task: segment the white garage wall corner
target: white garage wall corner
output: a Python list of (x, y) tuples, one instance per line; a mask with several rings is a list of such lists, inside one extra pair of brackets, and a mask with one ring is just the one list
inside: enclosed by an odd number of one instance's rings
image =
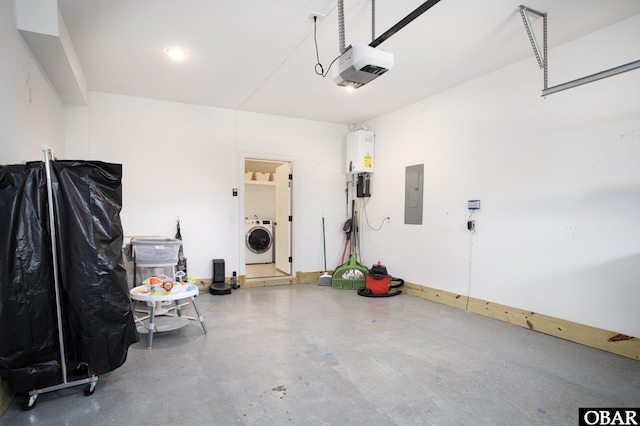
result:
[(57, 94), (52, 88), (49, 81), (16, 29), (15, 3), (11, 1), (0, 2), (0, 53), (5, 60), (0, 68), (0, 163), (4, 164), (43, 160), (41, 145), (46, 144), (54, 148), (59, 155), (64, 155), (64, 129), (63, 106)]
[(65, 147), (66, 159), (82, 159), (87, 160), (91, 159), (89, 147), (89, 108), (85, 106), (65, 105), (64, 111), (65, 129), (65, 140), (64, 145)]
[[(244, 232), (243, 203), (244, 195), (243, 158), (248, 157), (283, 160), (294, 162), (295, 270), (304, 272), (322, 270), (321, 217), (323, 210), (333, 223), (344, 221), (341, 211), (336, 205), (342, 201), (344, 185), (339, 169), (344, 160), (342, 143), (347, 126), (236, 111), (93, 92), (90, 96), (88, 120), (84, 120), (82, 111), (71, 112), (68, 116), (78, 127), (72, 132), (82, 134), (84, 123), (89, 122), (89, 151), (91, 159), (123, 164), (123, 196), (122, 223), (126, 235), (175, 235), (175, 221), (180, 219), (189, 275), (209, 279), (212, 275), (212, 259), (224, 258), (227, 275), (233, 270), (243, 274)], [(342, 235), (338, 230), (329, 233), (335, 258)], [(232, 188), (240, 189), (237, 198), (232, 195)]]
[(90, 152), (93, 159), (123, 164), (123, 206), (121, 214), (125, 235), (160, 235), (174, 238), (176, 231), (176, 221), (180, 219), (185, 255), (188, 260), (188, 273), (199, 278), (210, 278), (212, 274), (212, 258), (226, 258), (230, 263), (227, 268), (237, 267), (232, 263), (239, 246), (235, 236), (237, 209), (230, 190), (235, 184), (234, 111), (101, 93), (90, 93)]
[[(364, 230), (364, 250), (387, 265), (390, 273), (416, 283), (599, 328), (640, 337), (640, 313), (636, 303), (640, 298), (640, 239), (640, 222), (635, 218), (640, 202), (640, 69), (541, 98), (542, 76), (534, 61), (528, 59), (370, 122), (376, 134), (376, 170), (367, 207), (369, 218), (391, 216), (392, 221), (379, 232)], [(639, 16), (552, 50), (549, 57), (615, 46), (601, 62), (598, 55), (589, 56), (597, 65), (593, 73), (640, 58), (640, 49), (626, 38), (640, 39)], [(425, 189), (423, 225), (403, 225), (404, 167), (421, 163), (425, 165)], [(468, 199), (481, 199), (482, 208), (475, 216), (477, 231), (472, 236), (466, 228)], [(558, 62), (552, 72), (562, 75), (576, 74), (575, 62)]]

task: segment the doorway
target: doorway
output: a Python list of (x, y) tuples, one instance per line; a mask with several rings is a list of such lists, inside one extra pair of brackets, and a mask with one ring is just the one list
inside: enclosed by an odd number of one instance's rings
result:
[(247, 279), (280, 277), (292, 275), (292, 224), (291, 220), (292, 192), (291, 178), (292, 174), (292, 163), (285, 161), (246, 158), (244, 162), (244, 193), (245, 229), (242, 246), (245, 251), (245, 275)]

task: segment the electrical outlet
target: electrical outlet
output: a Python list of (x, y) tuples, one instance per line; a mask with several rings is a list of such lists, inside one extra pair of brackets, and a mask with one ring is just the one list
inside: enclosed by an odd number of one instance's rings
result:
[(475, 231), (475, 220), (469, 220), (467, 223), (467, 229), (472, 232)]

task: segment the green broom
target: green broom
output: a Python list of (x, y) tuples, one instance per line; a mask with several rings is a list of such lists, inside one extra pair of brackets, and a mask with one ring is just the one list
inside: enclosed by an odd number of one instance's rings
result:
[(348, 262), (340, 266), (334, 271), (331, 283), (332, 288), (358, 290), (365, 288), (366, 284), (366, 279), (365, 277), (369, 270), (364, 266), (358, 263), (354, 252), (353, 251)]
[(326, 258), (326, 252), (325, 229), (325, 224), (324, 217), (322, 217), (322, 225), (323, 239), (324, 261), (324, 272), (319, 278), (318, 285), (323, 286), (332, 286), (332, 276), (327, 273)]
[(358, 263), (356, 256), (357, 226), (357, 223), (355, 211), (355, 200), (352, 200), (352, 222), (353, 230), (352, 251), (348, 262), (340, 266), (334, 271), (331, 283), (332, 288), (358, 290), (366, 288), (366, 279), (365, 277), (368, 272), (368, 268)]

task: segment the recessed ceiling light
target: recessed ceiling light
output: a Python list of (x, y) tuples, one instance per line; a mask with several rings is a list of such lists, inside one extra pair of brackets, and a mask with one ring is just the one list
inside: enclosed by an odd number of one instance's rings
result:
[(188, 54), (188, 53), (185, 49), (178, 47), (169, 47), (165, 49), (165, 53), (172, 59), (176, 61), (180, 61), (184, 59), (185, 59)]

